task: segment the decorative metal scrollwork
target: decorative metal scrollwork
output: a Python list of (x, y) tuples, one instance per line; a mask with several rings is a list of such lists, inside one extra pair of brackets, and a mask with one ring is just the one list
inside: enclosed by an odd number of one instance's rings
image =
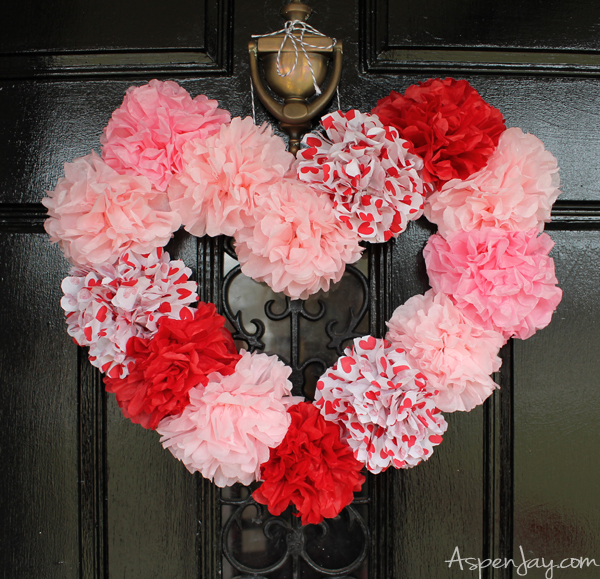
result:
[[(278, 517), (271, 516), (264, 506), (256, 503), (248, 490), (248, 495), (237, 498), (222, 498), (222, 504), (228, 506), (232, 511), (223, 528), (222, 543), (223, 554), (233, 569), (243, 574), (236, 577), (251, 577), (255, 579), (274, 577), (287, 566), (286, 575), (296, 579), (302, 578), (302, 569), (310, 569), (317, 572), (323, 577), (340, 579), (361, 568), (368, 554), (369, 540), (369, 529), (358, 508), (369, 501), (365, 498), (358, 498), (335, 519), (325, 520), (318, 525), (302, 526), (299, 519), (291, 514), (290, 510)], [(349, 550), (351, 560), (339, 567), (329, 567), (314, 560), (310, 553), (311, 544), (317, 544), (327, 536), (335, 532), (337, 537), (344, 531), (353, 539), (355, 548)], [(282, 547), (281, 554), (276, 561), (261, 567), (253, 567), (241, 560), (234, 545), (237, 539), (237, 550), (242, 551), (238, 545), (244, 542), (240, 538), (244, 532), (262, 532), (272, 550), (277, 552), (277, 546)], [(248, 516), (248, 510), (255, 510), (255, 516)]]
[[(318, 294), (305, 301), (295, 300), (274, 293), (263, 284), (259, 284), (244, 276), (237, 262), (232, 240), (228, 239), (224, 245), (228, 263), (222, 287), (222, 310), (231, 326), (234, 338), (251, 351), (262, 350), (279, 355), (292, 369), (293, 393), (312, 399), (317, 378), (341, 355), (349, 340), (368, 333), (369, 286), (366, 259), (356, 265), (347, 267), (343, 279), (326, 294)], [(317, 525), (302, 526), (300, 520), (289, 509), (279, 517), (271, 516), (264, 506), (253, 501), (250, 488), (236, 485), (221, 494), (222, 518), (222, 548), (226, 566), (224, 577), (228, 579), (276, 579), (283, 577), (295, 579), (316, 578), (353, 579), (364, 576), (370, 541), (367, 519), (369, 498), (361, 495), (337, 517)]]
[[(345, 329), (341, 332), (335, 332), (334, 329), (338, 324), (338, 320), (330, 320), (325, 328), (328, 336), (330, 337), (330, 341), (327, 345), (328, 348), (334, 349), (340, 357), (343, 353), (345, 342), (361, 336), (365, 333), (357, 331), (366, 314), (369, 303), (368, 299), (364, 299), (361, 304), (357, 312), (354, 307), (349, 307), (350, 319)], [(369, 288), (368, 279), (356, 266), (347, 266), (346, 270), (347, 274), (355, 276), (357, 280), (362, 287), (363, 295), (368, 297), (369, 293)]]
[(305, 381), (305, 371), (310, 365), (315, 364), (319, 365), (323, 374), (327, 368), (327, 363), (322, 358), (314, 357), (300, 363), (300, 355), (299, 351), (300, 333), (299, 323), (300, 317), (313, 322), (322, 319), (326, 311), (326, 307), (323, 301), (319, 299), (319, 310), (316, 314), (312, 314), (306, 310), (305, 301), (299, 300), (292, 300), (286, 296), (286, 305), (284, 310), (277, 314), (273, 310), (274, 299), (266, 302), (264, 307), (266, 316), (273, 321), (280, 321), (290, 317), (291, 351), (288, 363), (292, 369), (292, 373), (290, 379), (293, 385), (293, 394), (307, 396), (304, 389)]
[[(246, 326), (244, 311), (232, 305), (231, 296), (233, 285), (242, 277), (248, 282), (244, 295), (253, 288), (263, 287), (263, 293), (274, 296), (264, 302), (263, 311), (267, 321), (278, 322), (289, 319), (289, 349), (285, 352), (281, 344), (277, 344), (277, 350), (272, 352), (280, 356), (292, 369), (290, 379), (294, 387), (293, 393), (311, 399), (314, 391), (314, 384), (307, 390), (306, 372), (309, 367), (315, 366), (315, 377), (321, 374), (342, 354), (347, 342), (368, 332), (366, 327), (360, 332), (361, 324), (365, 324), (368, 307), (369, 286), (367, 276), (356, 265), (347, 266), (345, 275), (336, 290), (347, 298), (351, 295), (356, 301), (355, 305), (350, 304), (344, 316), (346, 320), (342, 331), (335, 331), (342, 322), (335, 318), (327, 320), (323, 329), (330, 340), (319, 349), (319, 355), (301, 360), (302, 341), (301, 320), (308, 322), (317, 322), (324, 319), (328, 312), (328, 294), (318, 294), (306, 300), (293, 300), (284, 296), (278, 296), (263, 286), (244, 277), (239, 265), (235, 265), (227, 272), (223, 281), (223, 312), (231, 325), (234, 339), (245, 343), (245, 347), (251, 351), (268, 349), (263, 338), (267, 329), (264, 321), (255, 313), (250, 322), (254, 327), (254, 331)], [(237, 259), (230, 238), (225, 245), (225, 251), (230, 258)], [(314, 339), (321, 340), (321, 334)]]

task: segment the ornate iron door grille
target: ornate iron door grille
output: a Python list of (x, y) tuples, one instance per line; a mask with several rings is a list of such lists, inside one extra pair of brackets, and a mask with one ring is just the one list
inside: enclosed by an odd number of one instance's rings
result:
[[(293, 393), (312, 400), (318, 377), (333, 363), (352, 339), (370, 333), (383, 335), (387, 313), (380, 309), (386, 307), (385, 281), (388, 277), (389, 246), (368, 248), (359, 263), (348, 267), (342, 280), (326, 294), (318, 294), (305, 301), (292, 301), (284, 296), (275, 294), (265, 285), (254, 282), (241, 273), (230, 239), (198, 239), (198, 265), (201, 299), (215, 301), (227, 319), (239, 347), (276, 354), (292, 368)], [(381, 549), (379, 518), (373, 504), (386, 477), (379, 477), (381, 482), (369, 478), (354, 502), (335, 519), (304, 527), (289, 509), (278, 517), (271, 516), (264, 507), (252, 501), (251, 488), (238, 485), (221, 491), (206, 481), (200, 481), (201, 503), (199, 529), (200, 565), (203, 576), (221, 576), (227, 579), (314, 579), (328, 577), (340, 579), (363, 579), (376, 576), (373, 544)]]

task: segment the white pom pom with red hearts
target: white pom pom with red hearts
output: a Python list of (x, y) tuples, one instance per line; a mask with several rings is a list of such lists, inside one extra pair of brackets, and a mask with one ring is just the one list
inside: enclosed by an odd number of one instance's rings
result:
[(422, 177), (423, 160), (416, 155), (408, 152), (408, 143), (399, 137), (397, 130), (392, 127), (384, 127), (376, 115), (364, 114), (356, 110), (351, 110), (345, 114), (338, 111), (323, 117), (321, 121), (328, 138), (318, 133), (310, 133), (301, 141), (308, 147), (298, 152), (296, 167), (298, 178), (331, 195), (338, 218), (361, 239), (372, 242), (384, 242), (404, 231), (409, 221), (416, 219), (422, 215), (424, 203)]
[(336, 364), (323, 375), (318, 382), (315, 402), (325, 419), (339, 423), (358, 461), (364, 462), (369, 471), (376, 474), (392, 466), (396, 468), (410, 468), (429, 458), (433, 452), (433, 447), (441, 443), (443, 434), (447, 428), (446, 421), (431, 399), (433, 394), (426, 391), (426, 378), (420, 371), (411, 367), (402, 348), (392, 348), (387, 340), (367, 336), (354, 339), (353, 348), (347, 348)]
[(192, 271), (180, 260), (171, 260), (168, 253), (159, 248), (143, 256), (127, 250), (115, 263), (92, 267), (79, 266), (72, 268), (70, 275), (62, 281), (64, 295), (60, 303), (67, 315), (68, 332), (79, 346), (90, 346), (89, 357), (92, 364), (113, 377), (124, 377), (128, 375), (130, 359), (126, 353), (128, 340), (134, 336), (148, 338), (155, 334), (158, 329), (157, 321), (163, 316), (179, 319), (192, 318), (194, 309), (189, 306), (198, 299), (196, 282), (188, 281)]

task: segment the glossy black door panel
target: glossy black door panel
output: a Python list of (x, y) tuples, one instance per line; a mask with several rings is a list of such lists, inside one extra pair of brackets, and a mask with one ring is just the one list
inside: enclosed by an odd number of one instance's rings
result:
[(186, 72), (221, 73), (230, 66), (229, 40), (228, 36), (231, 13), (228, 0), (191, 1), (185, 0), (174, 6), (166, 2), (147, 3), (140, 0), (125, 2), (111, 0), (106, 2), (71, 2), (49, 3), (36, 1), (3, 5), (3, 24), (0, 39), (0, 70), (4, 78), (20, 78), (58, 76), (152, 74)]
[(363, 55), (367, 69), (382, 71), (402, 70), (461, 71), (475, 70), (497, 74), (505, 71), (518, 74), (531, 72), (546, 75), (597, 75), (600, 68), (600, 55), (597, 30), (600, 19), (600, 12), (596, 4), (584, 0), (556, 1), (531, 0), (503, 2), (498, 4), (459, 0), (449, 2), (429, 1), (408, 6), (403, 3), (386, 0), (364, 0), (365, 40)]
[[(556, 243), (553, 253), (557, 262), (557, 274), (564, 292), (564, 297), (553, 319), (552, 334), (541, 333), (526, 341), (515, 343), (514, 379), (515, 493), (515, 550), (522, 546), (529, 556), (552, 557), (559, 560), (582, 555), (595, 556), (600, 566), (600, 505), (597, 498), (600, 488), (600, 464), (597, 458), (600, 441), (599, 417), (600, 395), (598, 380), (600, 365), (596, 338), (600, 322), (600, 231), (555, 231), (552, 236)], [(584, 577), (597, 577), (598, 567), (579, 572)], [(572, 569), (565, 577), (576, 577), (578, 572)]]
[(57, 308), (49, 309), (47, 305), (60, 299), (60, 280), (68, 268), (57, 248), (49, 248), (46, 235), (3, 233), (0, 237), (0, 276), (3, 306), (0, 321), (0, 419), (2, 426), (0, 445), (0, 510), (1, 578), (46, 576), (69, 579), (79, 577), (79, 434), (78, 366), (77, 349), (64, 331), (63, 316)]
[(473, 0), (469, 1), (453, 0), (441, 3), (427, 0), (422, 3), (378, 2), (381, 8), (388, 7), (388, 31), (390, 43), (397, 46), (448, 48), (501, 49), (514, 50), (533, 49), (537, 50), (600, 51), (600, 40), (597, 33), (597, 27), (600, 22), (600, 5), (582, 0), (561, 1), (557, 0), (510, 0), (499, 3), (484, 3)]
[(0, 49), (3, 54), (41, 52), (71, 52), (121, 50), (197, 49), (204, 45), (205, 1), (184, 0), (178, 3), (176, 9), (169, 3), (150, 5), (140, 0), (125, 2), (110, 0), (99, 3), (93, 2), (68, 2), (52, 3), (33, 1), (21, 4), (5, 5), (3, 12), (3, 22)]

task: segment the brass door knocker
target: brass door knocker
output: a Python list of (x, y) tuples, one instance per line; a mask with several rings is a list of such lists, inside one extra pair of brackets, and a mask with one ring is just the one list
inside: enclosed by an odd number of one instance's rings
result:
[[(341, 75), (343, 50), (341, 41), (323, 35), (305, 22), (311, 13), (311, 8), (303, 3), (293, 2), (283, 8), (281, 13), (287, 20), (285, 28), (275, 33), (255, 36), (249, 43), (250, 71), (253, 85), (260, 99), (267, 110), (280, 121), (279, 125), (289, 136), (289, 150), (295, 155), (299, 147), (302, 136), (312, 128), (311, 121), (326, 107), (336, 91)], [(259, 57), (262, 64), (266, 83), (273, 92), (284, 99), (283, 104), (273, 98), (263, 83), (259, 70)], [(333, 69), (330, 81), (323, 93), (319, 87), (326, 78), (328, 64), (333, 55)], [(309, 104), (308, 99), (316, 94), (317, 98)]]

